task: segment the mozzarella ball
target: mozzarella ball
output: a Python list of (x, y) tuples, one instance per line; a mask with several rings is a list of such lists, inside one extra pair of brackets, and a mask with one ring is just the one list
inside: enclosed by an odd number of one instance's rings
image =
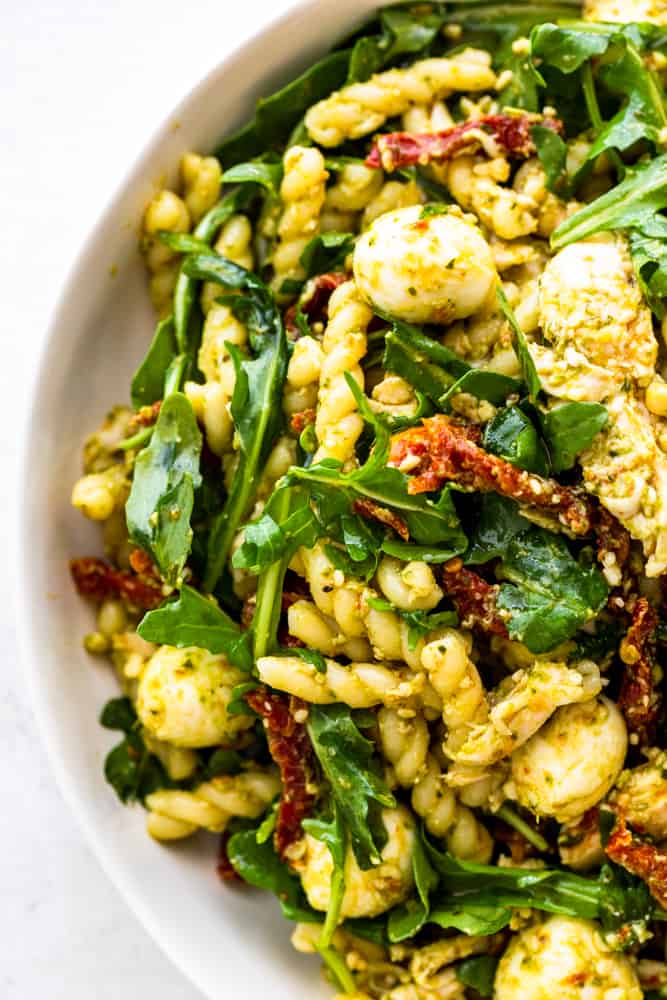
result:
[(194, 748), (211, 746), (229, 741), (236, 733), (252, 724), (252, 720), (242, 715), (228, 715), (227, 708), (233, 688), (244, 676), (228, 664), (224, 656), (211, 654), (205, 650), (195, 647), (180, 649), (162, 645), (148, 662), (139, 681), (136, 706), (139, 719), (150, 735), (157, 739), (177, 746)]
[[(383, 810), (382, 817), (389, 838), (381, 853), (382, 863), (367, 870), (361, 870), (350, 847), (345, 862), (345, 887), (340, 918), (376, 917), (406, 899), (413, 887), (412, 857), (415, 835), (415, 823), (409, 812), (403, 807)], [(305, 853), (294, 865), (301, 877), (302, 884), (310, 905), (318, 911), (326, 911), (329, 904), (333, 862), (327, 845), (308, 834), (304, 839)]]
[(636, 975), (627, 958), (609, 948), (605, 943), (597, 926), (591, 921), (562, 916), (554, 916), (541, 924), (525, 929), (513, 939), (501, 959), (496, 973), (494, 995), (495, 1000), (606, 1000), (641, 1000), (643, 995)]
[(360, 292), (373, 308), (407, 322), (445, 324), (471, 315), (480, 309), (489, 298), (498, 280), (491, 249), (477, 227), (453, 212), (422, 217), (422, 206), (411, 206), (381, 215), (359, 240), (354, 253), (354, 276)]
[(628, 377), (646, 385), (654, 376), (658, 345), (653, 332), (651, 313), (643, 299), (626, 244), (621, 238), (601, 241), (583, 241), (564, 248), (547, 264), (539, 283), (539, 322), (546, 340), (553, 350), (555, 369), (550, 382), (546, 373), (548, 391), (568, 399), (568, 384), (590, 375), (590, 365), (620, 386)]
[(634, 22), (651, 22), (661, 25), (667, 24), (667, 2), (663, 0), (584, 0), (584, 15), (587, 20), (595, 21), (623, 23)]
[(566, 822), (582, 814), (601, 800), (615, 783), (623, 767), (628, 743), (625, 722), (616, 705), (604, 696), (589, 701), (561, 707), (537, 733), (513, 754), (511, 780), (508, 789), (520, 803), (538, 815), (551, 816), (560, 822)]

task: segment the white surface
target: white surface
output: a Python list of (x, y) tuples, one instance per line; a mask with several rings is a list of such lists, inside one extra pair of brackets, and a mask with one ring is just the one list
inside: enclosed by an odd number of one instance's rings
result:
[[(16, 445), (33, 362), (56, 297), (81, 242), (150, 133), (181, 96), (233, 46), (272, 13), (288, 6), (287, 0), (246, 0), (241, 4), (195, 0), (186, 5), (172, 0), (118, 0), (107, 6), (72, 0), (26, 0), (3, 7), (0, 47), (0, 92), (4, 95), (0, 127), (0, 188), (3, 197), (0, 272), (3, 306), (0, 327), (2, 341), (0, 451), (3, 472), (0, 505), (2, 531), (14, 535), (10, 520), (14, 499)], [(91, 855), (57, 791), (38, 738), (18, 660), (14, 630), (13, 579), (6, 571), (0, 584), (0, 639), (4, 653), (0, 682), (0, 777), (4, 800), (0, 815), (0, 850), (3, 896), (0, 912), (0, 996), (5, 1000), (75, 1000), (159, 997), (163, 1000), (196, 1000), (200, 995), (166, 960), (139, 925)], [(14, 538), (3, 538), (5, 556)]]

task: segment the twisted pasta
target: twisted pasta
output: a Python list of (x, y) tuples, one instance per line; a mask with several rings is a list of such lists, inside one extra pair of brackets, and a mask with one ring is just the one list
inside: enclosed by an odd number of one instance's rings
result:
[(422, 204), (425, 200), (420, 188), (414, 180), (407, 183), (395, 180), (389, 180), (384, 183), (376, 194), (367, 204), (362, 214), (361, 221), (361, 230), (364, 231), (369, 228), (376, 219), (388, 212), (415, 205)]
[(235, 318), (229, 306), (218, 303), (211, 305), (205, 319), (198, 359), (198, 364), (206, 379), (204, 383), (187, 382), (184, 390), (193, 407), (198, 418), (203, 424), (209, 446), (215, 454), (222, 456), (232, 446), (233, 424), (229, 410), (229, 404), (233, 394), (236, 376), (235, 367), (226, 344), (231, 343), (242, 349), (247, 343), (248, 335), (245, 326)]
[(393, 766), (399, 786), (413, 789), (411, 799), (412, 809), (423, 818), (429, 833), (446, 840), (448, 848), (455, 856), (484, 863), (490, 859), (494, 847), (491, 837), (472, 811), (459, 802), (456, 794), (446, 781), (446, 777), (435, 756), (429, 751), (430, 735), (425, 719), (422, 714), (409, 715), (399, 709), (384, 707), (378, 712), (378, 727), (382, 752)]
[(367, 351), (366, 331), (374, 313), (362, 300), (352, 280), (341, 285), (333, 292), (329, 304), (329, 319), (322, 343), (323, 352), (315, 427), (319, 445), (314, 461), (332, 457), (342, 462), (353, 461), (356, 442), (363, 429), (363, 420), (357, 410), (356, 402), (344, 376), (348, 372), (363, 389), (364, 375), (359, 363)]
[(344, 666), (331, 659), (325, 659), (326, 670), (320, 671), (312, 664), (296, 656), (266, 656), (257, 659), (257, 668), (260, 679), (270, 686), (293, 695), (313, 704), (330, 704), (341, 702), (353, 708), (369, 708), (381, 704), (405, 704), (418, 701), (424, 688), (425, 675), (413, 673), (406, 669), (392, 669), (378, 662), (354, 662)]
[(192, 220), (187, 205), (175, 192), (165, 189), (157, 193), (147, 207), (143, 220), (142, 248), (148, 269), (151, 273), (149, 288), (153, 305), (160, 316), (168, 315), (171, 310), (171, 301), (180, 266), (177, 254), (160, 241), (157, 234), (162, 231), (177, 233), (187, 233), (191, 230)]
[(284, 155), (284, 174), (280, 190), (282, 213), (278, 226), (278, 241), (273, 254), (274, 278), (272, 284), (275, 291), (279, 293), (285, 279), (298, 280), (305, 276), (300, 261), (300, 257), (306, 245), (319, 231), (319, 218), (324, 203), (326, 181), (328, 177), (323, 156), (319, 150), (311, 147), (292, 146)]
[(181, 839), (189, 836), (201, 828), (216, 833), (222, 832), (232, 817), (255, 818), (259, 817), (280, 791), (280, 781), (276, 772), (253, 769), (233, 776), (229, 775), (219, 776), (201, 784), (192, 791), (170, 790), (165, 789), (154, 792), (145, 799), (148, 810), (147, 829), (151, 836), (160, 841)]
[(181, 158), (180, 171), (184, 193), (183, 198), (190, 214), (192, 220), (195, 224), (208, 212), (219, 198), (222, 180), (222, 171), (219, 161), (213, 156), (204, 157), (192, 152), (188, 152)]
[(360, 216), (369, 203), (377, 196), (383, 186), (383, 172), (360, 163), (351, 163), (344, 165), (338, 173), (335, 182), (327, 188), (325, 201), (321, 218), (321, 231), (358, 231)]
[(368, 81), (349, 85), (310, 108), (305, 117), (306, 127), (311, 138), (321, 146), (330, 147), (338, 145), (347, 139), (357, 139), (369, 134), (381, 127), (388, 118), (403, 114), (413, 104), (427, 104), (444, 97), (452, 91), (483, 91), (494, 87), (496, 78), (491, 66), (491, 55), (481, 50), (469, 48), (451, 57), (420, 60), (407, 69), (393, 69), (375, 75)]

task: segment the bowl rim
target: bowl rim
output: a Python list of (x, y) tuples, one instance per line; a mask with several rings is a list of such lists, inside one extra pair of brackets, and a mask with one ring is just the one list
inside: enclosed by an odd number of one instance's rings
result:
[(28, 554), (31, 549), (29, 497), (32, 443), (39, 431), (37, 420), (40, 388), (48, 378), (48, 361), (67, 311), (77, 277), (103, 230), (113, 216), (126, 190), (150, 165), (171, 123), (183, 116), (198, 94), (206, 90), (214, 79), (232, 68), (279, 28), (299, 19), (318, 5), (318, 0), (285, 0), (288, 8), (268, 18), (204, 74), (150, 132), (150, 136), (120, 178), (67, 269), (64, 281), (51, 309), (51, 317), (39, 342), (34, 367), (29, 375), (26, 396), (28, 400), (20, 425), (15, 469), (19, 477), (11, 520), (17, 528), (13, 535), (10, 565), (15, 569), (17, 583), (13, 600), (19, 658), (38, 732), (59, 791), (86, 843), (107, 877), (162, 953), (196, 989), (206, 996), (211, 994), (187, 958), (187, 953), (161, 925), (158, 915), (132, 883), (132, 878), (115, 857), (108, 841), (100, 837), (86, 813), (74, 780), (69, 774), (64, 760), (58, 751), (56, 735), (57, 723), (40, 683), (37, 641), (33, 636), (31, 613), (36, 602), (35, 585)]

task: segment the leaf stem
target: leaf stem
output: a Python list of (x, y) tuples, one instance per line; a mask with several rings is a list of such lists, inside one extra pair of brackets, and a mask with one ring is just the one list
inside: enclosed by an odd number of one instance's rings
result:
[[(284, 558), (273, 563), (264, 574), (260, 576), (257, 594), (256, 607), (252, 625), (253, 635), (253, 649), (255, 661), (265, 655), (277, 641), (277, 632), (281, 609), (283, 583), (289, 560)], [(291, 498), (291, 491), (285, 488), (280, 495), (275, 514), (277, 523), (282, 524), (289, 514)]]
[[(585, 63), (582, 69), (582, 88), (587, 110), (596, 134), (600, 132), (604, 126), (604, 121), (601, 114), (595, 88), (592, 66), (590, 61)], [(608, 149), (607, 153), (616, 170), (619, 180), (623, 179), (626, 169), (620, 154), (614, 149)]]
[(354, 994), (356, 991), (356, 985), (353, 977), (346, 965), (341, 955), (337, 953), (334, 949), (327, 947), (318, 947), (318, 951), (323, 961), (342, 990), (347, 994)]
[(542, 852), (548, 852), (549, 848), (548, 842), (516, 813), (512, 808), (505, 803), (494, 814), (518, 832), (530, 843), (538, 850)]

